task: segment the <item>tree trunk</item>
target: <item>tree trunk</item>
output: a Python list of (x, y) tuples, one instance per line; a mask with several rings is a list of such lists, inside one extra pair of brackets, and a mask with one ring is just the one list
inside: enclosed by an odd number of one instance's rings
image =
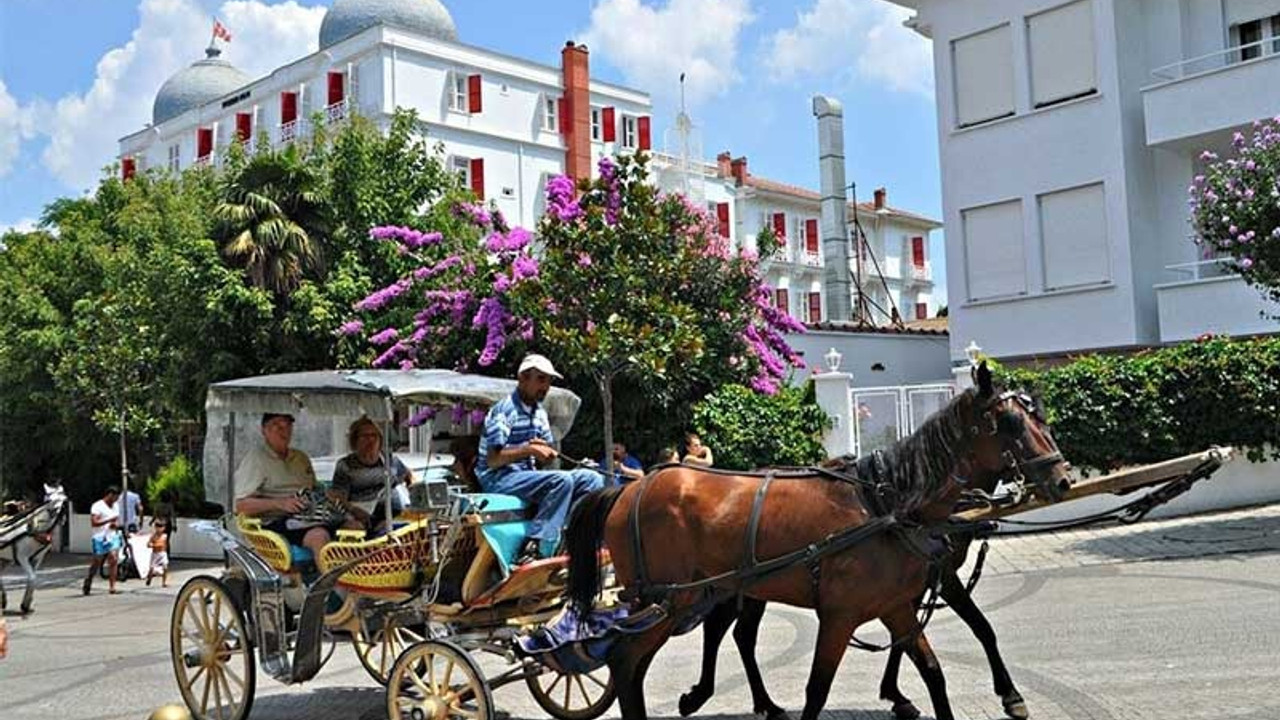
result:
[(129, 473), (127, 457), (126, 418), (126, 412), (122, 409), (120, 413), (120, 450), (121, 472), (121, 506), (123, 511), (122, 524), (122, 529), (127, 529), (130, 518), (128, 517), (129, 509), (128, 495), (129, 489)]
[(614, 470), (614, 462), (612, 449), (613, 445), (612, 387), (613, 374), (603, 374), (597, 376), (601, 397), (603, 413), (603, 432), (606, 485), (612, 485), (615, 477)]

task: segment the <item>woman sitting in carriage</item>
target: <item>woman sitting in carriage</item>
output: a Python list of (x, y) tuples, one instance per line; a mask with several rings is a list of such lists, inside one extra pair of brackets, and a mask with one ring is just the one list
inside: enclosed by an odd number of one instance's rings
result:
[[(389, 469), (383, 453), (383, 436), (378, 424), (367, 417), (362, 417), (351, 424), (348, 434), (350, 453), (339, 460), (335, 467), (332, 482), (332, 491), (335, 500), (345, 505), (349, 515), (365, 529), (371, 531), (385, 531), (387, 524), (382, 500), (386, 485), (386, 474), (391, 473), (393, 487), (410, 485), (414, 480), (412, 472), (396, 457), (392, 455)], [(391, 496), (393, 517), (404, 509), (403, 496), (394, 491)]]

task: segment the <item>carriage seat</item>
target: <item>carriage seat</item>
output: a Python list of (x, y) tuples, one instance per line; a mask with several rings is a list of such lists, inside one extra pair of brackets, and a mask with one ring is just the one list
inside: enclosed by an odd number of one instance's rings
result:
[(463, 512), (479, 512), (482, 533), (500, 566), (501, 573), (504, 577), (510, 573), (511, 567), (527, 537), (531, 527), (530, 517), (534, 506), (515, 496), (493, 493), (475, 493), (463, 495)]
[(262, 527), (260, 518), (246, 516), (237, 514), (236, 518), (240, 532), (257, 553), (274, 569), (283, 574), (299, 568), (297, 566), (315, 563), (314, 555), (310, 549), (288, 543), (282, 535)]

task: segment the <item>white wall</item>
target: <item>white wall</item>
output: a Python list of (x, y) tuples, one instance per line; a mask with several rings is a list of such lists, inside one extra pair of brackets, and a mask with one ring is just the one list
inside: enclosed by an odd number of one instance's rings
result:
[[(787, 336), (787, 342), (801, 354), (809, 371), (815, 366), (826, 372), (826, 364), (823, 356), (833, 347), (844, 356), (838, 371), (852, 375), (854, 387), (861, 387), (948, 382), (951, 376), (946, 335), (918, 335), (914, 334), (811, 331), (804, 334)], [(795, 380), (800, 383), (807, 379), (811, 373), (797, 370)], [(881, 364), (884, 370), (872, 370), (874, 364)]]

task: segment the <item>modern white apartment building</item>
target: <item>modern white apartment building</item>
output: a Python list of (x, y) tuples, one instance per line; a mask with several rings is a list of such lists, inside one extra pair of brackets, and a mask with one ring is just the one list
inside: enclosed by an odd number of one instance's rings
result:
[(311, 132), (314, 117), (327, 124), (341, 123), (354, 112), (385, 124), (396, 108), (412, 108), (426, 124), (429, 139), (443, 143), (449, 162), (481, 198), (494, 201), (512, 222), (531, 226), (541, 214), (546, 177), (563, 173), (576, 177), (589, 177), (598, 156), (650, 148), (650, 101), (647, 93), (590, 79), (587, 48), (568, 43), (562, 50), (561, 67), (547, 66), (461, 43), (448, 10), (438, 0), (336, 0), (321, 23), (319, 50), (256, 80), (247, 77), (211, 49), (206, 58), (175, 74), (158, 90), (150, 126), (120, 140), (121, 167), (125, 176), (154, 165), (179, 170), (197, 163), (216, 162), (228, 143), (254, 141), (262, 132), (277, 147)]
[(960, 361), (970, 340), (995, 357), (1018, 360), (1096, 349), (1125, 349), (1189, 339), (1206, 332), (1245, 334), (1274, 331), (1277, 325), (1258, 316), (1264, 305), (1257, 292), (1200, 252), (1188, 239), (1187, 192), (1203, 150), (1228, 151), (1232, 134), (1280, 111), (1280, 0), (891, 0), (917, 12), (907, 25), (933, 40), (948, 265), (952, 358)]

